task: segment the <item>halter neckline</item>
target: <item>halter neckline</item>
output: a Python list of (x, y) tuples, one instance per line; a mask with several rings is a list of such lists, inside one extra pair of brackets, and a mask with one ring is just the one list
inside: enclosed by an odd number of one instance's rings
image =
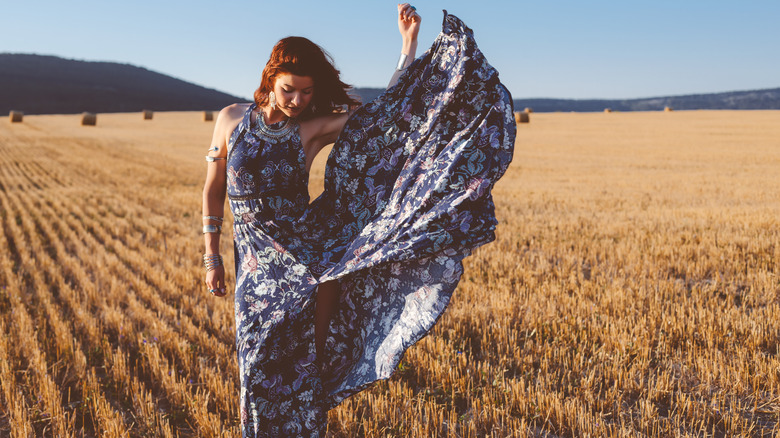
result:
[[(261, 136), (270, 139), (279, 139), (285, 137), (292, 132), (297, 122), (293, 119), (288, 118), (282, 122), (280, 122), (269, 125), (265, 123), (263, 110), (260, 108), (256, 117), (256, 122), (251, 124), (251, 113), (258, 107), (254, 102), (250, 107), (248, 113), (250, 130), (254, 131)], [(279, 128), (273, 126), (280, 123), (284, 124)]]

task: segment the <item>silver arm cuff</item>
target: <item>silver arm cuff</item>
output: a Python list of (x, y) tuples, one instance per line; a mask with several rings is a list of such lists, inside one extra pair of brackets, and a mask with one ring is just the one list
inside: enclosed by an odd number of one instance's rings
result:
[(407, 58), (407, 54), (401, 53), (398, 62), (396, 69), (398, 71), (404, 70)]
[(217, 234), (221, 232), (221, 226), (209, 224), (210, 225), (204, 225), (203, 228), (203, 234), (210, 233), (217, 233)]

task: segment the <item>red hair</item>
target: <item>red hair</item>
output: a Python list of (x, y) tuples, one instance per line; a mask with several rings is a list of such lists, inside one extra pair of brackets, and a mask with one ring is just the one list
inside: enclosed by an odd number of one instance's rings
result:
[(303, 119), (326, 114), (339, 113), (344, 105), (351, 108), (360, 105), (359, 101), (346, 92), (352, 87), (339, 80), (339, 72), (333, 65), (332, 58), (321, 47), (304, 37), (288, 37), (279, 41), (273, 48), (269, 60), (263, 70), (261, 83), (254, 94), (254, 100), (258, 106), (262, 107), (268, 104), (268, 94), (272, 91), (276, 78), (283, 74), (310, 77), (314, 83), (314, 89), (311, 103), (299, 117)]

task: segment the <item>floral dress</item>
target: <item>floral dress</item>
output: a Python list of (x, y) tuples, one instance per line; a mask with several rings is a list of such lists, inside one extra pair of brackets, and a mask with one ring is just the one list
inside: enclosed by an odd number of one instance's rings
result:
[[(240, 401), (243, 436), (324, 436), (328, 410), (377, 380), (390, 377), (406, 349), (425, 335), (443, 313), (463, 271), (461, 260), (477, 247), (493, 240), (496, 222), (490, 190), (511, 162), (516, 131), (510, 95), (477, 47), (471, 30), (455, 17), (445, 13), (443, 28), (430, 50), (411, 64), (395, 86), (351, 114), (327, 161), (324, 193), (309, 205), (305, 161), (297, 124), (292, 120), (285, 126), (262, 126), (251, 122), (252, 105), (231, 136), (227, 167), (229, 203), (234, 216), (234, 240), (236, 267), (235, 317), (241, 388)], [(338, 281), (341, 293), (329, 330), (322, 370), (315, 361), (314, 310), (318, 283)]]

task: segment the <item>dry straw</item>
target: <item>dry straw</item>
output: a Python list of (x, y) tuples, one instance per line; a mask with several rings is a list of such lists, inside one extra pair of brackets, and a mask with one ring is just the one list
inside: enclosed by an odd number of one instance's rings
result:
[(94, 126), (96, 125), (97, 117), (95, 113), (84, 112), (82, 115), (81, 124), (83, 126)]
[(529, 113), (527, 112), (515, 112), (514, 115), (516, 123), (529, 123)]
[(673, 108), (669, 106), (666, 106), (664, 109), (665, 112), (672, 112), (673, 110)]
[(524, 113), (525, 112), (529, 114), (533, 112), (533, 109), (529, 107), (527, 107), (524, 109)]
[(12, 110), (9, 114), (9, 119), (10, 123), (19, 123), (23, 121), (23, 117), (24, 113), (21, 111), (16, 111)]
[(144, 121), (145, 120), (152, 120), (153, 118), (153, 111), (149, 110), (143, 110), (142, 112)]
[[(446, 311), (432, 333), (409, 350), (393, 378), (379, 383), (328, 412), (329, 437), (483, 437), (680, 437), (707, 436), (780, 437), (780, 382), (778, 280), (780, 260), (776, 217), (780, 217), (776, 111), (684, 111), (672, 118), (653, 113), (618, 111), (621, 117), (606, 119), (594, 113), (540, 114), (544, 122), (518, 132), (517, 157), (493, 192), (500, 226), (495, 240), (464, 260), (464, 275)], [(106, 436), (215, 437), (240, 435), (239, 379), (232, 299), (210, 299), (200, 282), (203, 270), (194, 261), (204, 248), (192, 234), (199, 226), (200, 185), (163, 183), (188, 180), (203, 167), (201, 145), (211, 137), (211, 125), (199, 124), (193, 114), (162, 118), (140, 130), (120, 129), (137, 123), (137, 113), (109, 116), (113, 122), (89, 133), (65, 135), (59, 127), (76, 116), (47, 116), (46, 123), (19, 136), (15, 129), (0, 130), (0, 326), (0, 436)], [(172, 168), (167, 160), (136, 160), (161, 148), (181, 160)], [(231, 239), (220, 240), (226, 266), (234, 263)], [(315, 183), (322, 185), (327, 156), (319, 157)], [(687, 172), (692, 159), (701, 165), (696, 173)], [(712, 125), (725, 135), (711, 136)]]
[(204, 111), (203, 114), (203, 120), (206, 121), (213, 121), (213, 112), (211, 111)]
[(612, 109), (610, 108), (605, 108), (604, 111), (606, 113), (611, 113), (612, 111)]

